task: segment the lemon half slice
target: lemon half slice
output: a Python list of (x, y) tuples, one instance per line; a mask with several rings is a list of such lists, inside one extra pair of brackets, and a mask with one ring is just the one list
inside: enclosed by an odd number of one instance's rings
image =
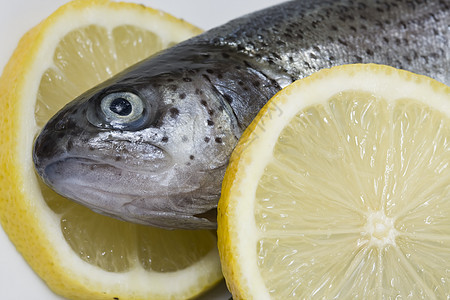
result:
[(34, 172), (31, 154), (34, 137), (47, 120), (66, 103), (86, 90), (128, 66), (156, 52), (199, 33), (199, 29), (167, 14), (137, 4), (112, 2), (107, 0), (77, 0), (64, 5), (23, 37), (6, 67), (0, 80), (0, 104), (3, 109), (0, 124), (0, 135), (2, 142), (0, 149), (0, 219), (3, 227), (12, 241), (30, 265), (56, 293), (75, 299), (173, 299), (192, 298), (216, 283), (222, 277), (214, 232), (208, 231), (169, 231), (131, 224), (95, 214), (89, 210), (59, 196), (40, 183)]
[(384, 66), (372, 65), (349, 65), (321, 71), (305, 79), (296, 82), (280, 92), (266, 105), (242, 137), (232, 156), (225, 178), (219, 208), (219, 250), (227, 283), (235, 299), (443, 299), (450, 298), (450, 88), (429, 78)]

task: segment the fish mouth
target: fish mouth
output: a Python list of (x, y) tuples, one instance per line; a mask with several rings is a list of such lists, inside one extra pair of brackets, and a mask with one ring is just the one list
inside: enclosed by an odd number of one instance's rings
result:
[(144, 199), (152, 199), (155, 203), (156, 208), (165, 206), (165, 203), (157, 203), (164, 201), (159, 199), (166, 199), (193, 192), (189, 190), (180, 190), (172, 186), (168, 187), (162, 179), (171, 172), (159, 170), (158, 172), (152, 171), (141, 171), (133, 169), (128, 169), (101, 161), (89, 158), (81, 157), (68, 157), (57, 159), (48, 163), (42, 168), (37, 168), (38, 173), (46, 184), (59, 194), (87, 206), (95, 208), (104, 211), (114, 207), (113, 211), (124, 205)]
[[(56, 160), (46, 166), (41, 176), (47, 184), (57, 193), (88, 208), (97, 213), (130, 222), (167, 228), (180, 228), (180, 224), (194, 229), (199, 226), (214, 229), (217, 224), (202, 215), (202, 211), (194, 212), (187, 209), (178, 210), (176, 204), (171, 202), (171, 198), (183, 197), (190, 194), (166, 188), (152, 192), (146, 191), (141, 194), (138, 185), (132, 188), (128, 187), (134, 184), (129, 177), (130, 173), (126, 172), (126, 179), (121, 178), (124, 171), (112, 165), (101, 163), (99, 161), (87, 158), (72, 157)], [(105, 185), (105, 178), (114, 178), (118, 179), (109, 181), (109, 184)], [(131, 176), (139, 176), (139, 174), (131, 174)], [(75, 173), (73, 168), (78, 169)]]
[[(46, 183), (57, 191), (61, 190), (65, 186), (74, 186), (78, 188), (77, 193), (82, 191), (82, 189), (89, 189), (112, 195), (119, 194), (123, 194), (120, 189), (115, 189), (114, 186), (125, 181), (125, 182), (144, 173), (134, 169), (121, 165), (102, 161), (91, 158), (70, 156), (70, 157), (57, 158), (51, 161), (46, 162), (43, 166), (36, 165), (37, 172)], [(145, 170), (150, 174), (157, 174), (161, 172), (159, 169), (157, 173), (152, 170)], [(101, 187), (100, 183), (109, 183)]]

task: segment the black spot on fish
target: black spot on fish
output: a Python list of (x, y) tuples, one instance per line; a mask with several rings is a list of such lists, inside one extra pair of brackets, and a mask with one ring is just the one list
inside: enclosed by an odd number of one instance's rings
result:
[(122, 160), (123, 159), (119, 156), (115, 156), (115, 161), (117, 162)]
[(208, 114), (211, 116), (213, 116), (215, 112), (213, 111), (215, 110), (208, 110)]
[(278, 40), (277, 39), (276, 44), (280, 46), (285, 46), (286, 44), (284, 41)]
[(329, 60), (331, 61), (334, 61), (335, 59), (335, 57), (333, 56), (329, 56)]
[(363, 60), (361, 56), (355, 55), (355, 58), (358, 63), (361, 63)]
[(309, 55), (311, 59), (317, 59), (317, 57), (314, 53), (310, 53), (310, 55)]
[(204, 140), (206, 143), (209, 143), (210, 139), (209, 137), (205, 137)]
[(206, 100), (202, 99), (200, 102), (203, 106), (207, 107), (208, 105)]
[(217, 77), (219, 79), (223, 79), (223, 75), (222, 74), (218, 74)]
[(374, 54), (374, 52), (370, 49), (366, 49), (366, 53), (370, 56), (373, 56)]
[(281, 60), (281, 58), (277, 53), (273, 52), (271, 53), (273, 57), (279, 60)]
[(344, 46), (348, 46), (347, 42), (339, 38), (338, 37), (338, 42)]
[(174, 84), (171, 84), (167, 86), (169, 90), (175, 92), (178, 88), (178, 86)]
[(223, 96), (228, 103), (230, 104), (234, 101), (233, 100), (231, 96), (227, 94), (223, 94)]
[(406, 62), (407, 61), (408, 64), (411, 64), (412, 60), (409, 56), (405, 55), (404, 54), (403, 58)]
[(235, 68), (237, 70), (241, 70), (242, 67), (238, 65), (236, 65)]
[(189, 156), (190, 160), (194, 160), (195, 159), (194, 155), (191, 155)]
[(182, 142), (187, 142), (188, 141), (188, 137), (184, 135), (182, 138)]
[(185, 99), (186, 98), (186, 94), (185, 93), (181, 93), (180, 95), (179, 93), (179, 98), (181, 99)]
[(66, 119), (62, 119), (55, 124), (55, 130), (62, 130), (73, 129), (76, 127), (76, 123), (71, 119), (73, 118), (70, 118)]
[(169, 113), (170, 111), (170, 115), (172, 118), (176, 118), (179, 114), (179, 110), (177, 108), (173, 107), (171, 109), (170, 107)]
[[(441, 56), (437, 53), (435, 52), (431, 52), (433, 53), (430, 53), (429, 57), (434, 58), (432, 59), (437, 59)], [(437, 50), (440, 50), (443, 54), (444, 52), (444, 50), (440, 48)]]
[(230, 58), (230, 55), (226, 53), (222, 53), (222, 57), (226, 59)]
[(167, 82), (169, 82), (169, 83), (174, 81), (174, 79), (170, 78), (169, 79), (168, 77)]
[(406, 29), (407, 27), (406, 23), (404, 21), (400, 21), (398, 24), (402, 29)]
[(365, 10), (367, 7), (367, 5), (363, 2), (358, 2), (357, 6), (358, 4), (358, 9), (361, 10)]
[(387, 37), (383, 37), (383, 41), (387, 44), (389, 44), (389, 39)]
[(213, 74), (215, 72), (211, 69), (207, 69), (206, 72), (210, 74)]
[(166, 136), (165, 136), (160, 140), (165, 143), (168, 142), (169, 138)]
[(214, 124), (214, 122), (213, 121), (208, 119), (207, 122), (208, 126), (213, 126)]
[(71, 151), (71, 150), (73, 147), (73, 143), (70, 139), (67, 143), (66, 149), (68, 150), (66, 151)]
[(195, 69), (190, 69), (186, 71), (189, 73), (187, 74), (191, 75), (195, 75), (198, 71)]
[(216, 137), (215, 140), (216, 143), (222, 143), (222, 138), (218, 137)]

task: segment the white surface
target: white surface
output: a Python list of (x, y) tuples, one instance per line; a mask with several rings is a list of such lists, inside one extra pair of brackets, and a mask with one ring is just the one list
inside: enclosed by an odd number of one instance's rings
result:
[[(206, 30), (224, 23), (233, 18), (276, 3), (282, 2), (282, 0), (230, 0), (224, 1), (202, 0), (135, 0), (140, 3), (163, 10), (188, 21)], [(51, 300), (62, 299), (50, 291), (47, 287), (29, 267), (11, 243), (2, 229), (0, 229), (0, 298), (6, 300), (41, 299)], [(2, 43), (0, 50), (0, 70), (2, 70), (16, 46), (19, 39), (25, 32), (51, 13), (59, 6), (68, 1), (64, 0), (16, 0), (12, 1), (0, 0), (0, 35)], [(225, 291), (225, 286), (223, 283), (215, 289), (200, 299), (229, 299), (229, 294)]]

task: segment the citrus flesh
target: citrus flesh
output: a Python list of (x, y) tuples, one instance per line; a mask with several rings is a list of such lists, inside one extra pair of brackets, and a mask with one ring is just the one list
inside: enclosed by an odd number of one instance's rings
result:
[(35, 174), (31, 154), (34, 137), (50, 117), (68, 102), (83, 92), (128, 66), (158, 51), (199, 33), (199, 29), (169, 15), (137, 4), (112, 2), (107, 0), (77, 0), (64, 5), (24, 36), (7, 65), (0, 80), (0, 102), (3, 109), (0, 125), (2, 144), (0, 148), (0, 215), (1, 224), (11, 240), (30, 265), (53, 291), (66, 297), (76, 299), (178, 299), (195, 297), (222, 278), (215, 234), (209, 231), (170, 231), (127, 223), (97, 214), (56, 194), (42, 183)]
[(369, 65), (343, 66), (321, 71), (282, 90), (267, 104), (244, 134), (234, 152), (225, 176), (219, 208), (218, 223), (219, 250), (227, 283), (235, 299), (395, 299), (399, 298), (430, 299), (447, 299), (450, 295), (450, 88), (429, 78), (385, 66)]

